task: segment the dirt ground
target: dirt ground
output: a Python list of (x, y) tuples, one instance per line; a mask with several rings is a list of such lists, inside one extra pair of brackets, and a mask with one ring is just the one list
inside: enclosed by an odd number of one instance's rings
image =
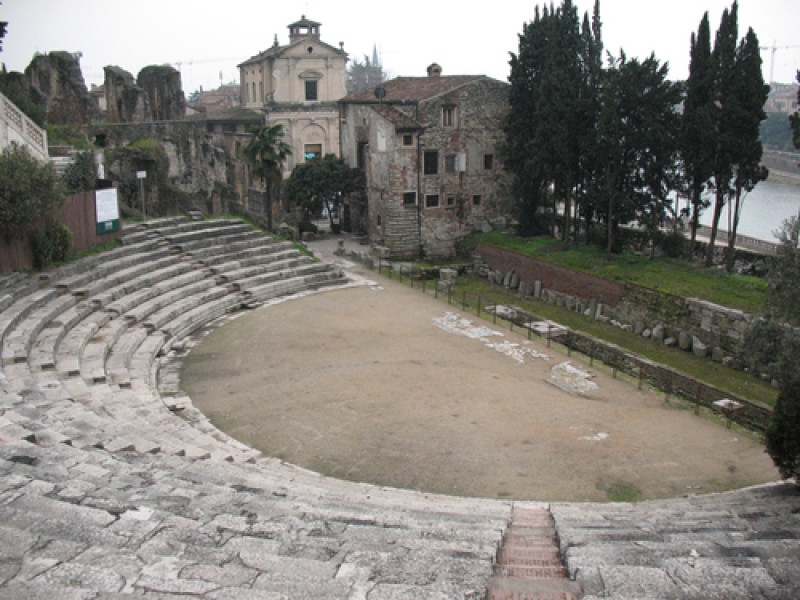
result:
[[(407, 287), (381, 278), (378, 285), (331, 290), (248, 312), (211, 331), (191, 352), (182, 366), (182, 387), (217, 427), (268, 455), (338, 478), (446, 494), (545, 501), (604, 501), (670, 497), (733, 488), (780, 479), (763, 447), (753, 437), (664, 402), (664, 395), (638, 391), (635, 382), (612, 378), (611, 373), (560, 353), (535, 337), (533, 342)], [(582, 395), (564, 390), (550, 382), (552, 368), (566, 361), (590, 373), (597, 388)], [(435, 324), (449, 311), (502, 334), (474, 338), (449, 331)], [(522, 364), (508, 354), (527, 348), (548, 356), (547, 360), (527, 351)]]

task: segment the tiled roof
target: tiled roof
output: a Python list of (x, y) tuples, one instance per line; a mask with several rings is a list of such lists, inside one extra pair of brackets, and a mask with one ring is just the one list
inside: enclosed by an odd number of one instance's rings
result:
[(399, 77), (358, 92), (350, 94), (339, 101), (345, 103), (378, 102), (375, 92), (375, 88), (380, 87), (385, 88), (386, 94), (382, 100), (386, 102), (411, 101), (418, 101), (428, 99), (446, 93), (473, 81), (484, 78), (484, 75), (458, 75), (454, 76), (426, 77)]
[(237, 67), (260, 62), (264, 59), (270, 57), (277, 57), (288, 50), (297, 46), (311, 42), (318, 44), (336, 53), (341, 54), (346, 56), (347, 54), (343, 49), (335, 47), (311, 36), (308, 36), (289, 44), (280, 46), (274, 46), (253, 56), (240, 64)]
[(403, 129), (413, 130), (422, 128), (422, 125), (417, 121), (389, 105), (384, 104), (380, 104), (373, 107), (373, 110), (394, 125), (398, 129), (402, 130)]

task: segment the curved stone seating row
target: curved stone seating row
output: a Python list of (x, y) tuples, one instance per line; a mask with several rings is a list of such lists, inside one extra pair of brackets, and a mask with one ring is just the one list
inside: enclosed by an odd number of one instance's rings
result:
[(744, 600), (754, 598), (795, 598), (800, 594), (800, 494), (795, 485), (779, 484), (720, 494), (634, 504), (560, 504), (552, 507), (561, 544), (570, 572), (582, 585), (587, 598), (626, 598), (637, 597)]
[[(125, 239), (138, 250), (109, 253), (118, 268), (89, 280), (79, 266), (71, 265), (35, 282), (16, 280), (0, 296), (14, 298), (0, 314), (3, 362), (0, 371), (0, 598), (122, 598), (138, 596), (231, 599), (319, 598), (422, 599), (484, 598), (498, 544), (511, 513), (511, 502), (444, 497), (333, 480), (263, 456), (215, 429), (181, 392), (176, 371), (169, 365), (188, 334), (243, 305), (343, 281), (336, 269), (300, 259), (282, 243), (249, 235), (235, 222), (196, 222), (180, 219), (145, 224)], [(791, 486), (769, 486), (752, 491), (638, 505), (559, 504), (551, 506), (570, 574), (583, 584), (588, 597), (754, 597), (779, 598), (796, 596), (798, 540), (797, 494)], [(121, 258), (137, 254), (151, 268), (140, 271)], [(274, 270), (248, 271), (257, 256)], [(85, 270), (97, 270), (103, 255), (83, 263)], [(215, 243), (232, 235), (245, 235), (244, 241)], [(220, 288), (226, 293), (204, 298), (205, 291)], [(166, 238), (183, 239), (183, 247), (171, 246)]]
[[(147, 261), (147, 272), (124, 268), (90, 279), (76, 269), (63, 279), (51, 273), (51, 282), (65, 284), (55, 293), (38, 289), (29, 305), (4, 314), (4, 339), (19, 349), (3, 344), (4, 360), (0, 384), (0, 565), (0, 596), (76, 598), (173, 594), (220, 598), (291, 598), (404, 597), (437, 598), (482, 597), (496, 545), (508, 514), (508, 504), (454, 499), (434, 500), (418, 494), (334, 481), (266, 458), (218, 431), (189, 404), (178, 414), (167, 409), (156, 388), (159, 356), (169, 344), (248, 300), (253, 301), (342, 281), (341, 273), (290, 253), (284, 244), (276, 244), (276, 256), (250, 242), (221, 258), (225, 244), (207, 257), (220, 268), (211, 270), (186, 252)], [(137, 244), (154, 244), (155, 227), (134, 238)], [(252, 269), (256, 256), (273, 269)], [(215, 283), (221, 273), (236, 286)], [(158, 297), (168, 297), (173, 301), (159, 307)], [(256, 291), (245, 295), (234, 287)], [(86, 288), (86, 297), (72, 294)], [(213, 299), (202, 294), (215, 289)]]

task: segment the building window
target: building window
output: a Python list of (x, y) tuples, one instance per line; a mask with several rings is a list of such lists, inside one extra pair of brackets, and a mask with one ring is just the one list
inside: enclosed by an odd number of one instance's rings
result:
[(474, 195), (473, 198), (473, 205), (476, 206), (480, 206), (482, 201), (482, 196), (480, 195)]
[(492, 170), (493, 168), (493, 154), (485, 154), (484, 157), (484, 169), (487, 170)]
[(425, 151), (424, 154), (424, 171), (423, 171), (425, 175), (434, 175), (438, 174), (438, 158), (439, 154), (438, 151)]
[(310, 160), (316, 157), (321, 156), (322, 152), (322, 144), (306, 144), (304, 147), (304, 157), (306, 161)]
[(416, 205), (416, 192), (412, 191), (413, 192), (407, 192), (403, 193), (403, 205)]
[(456, 155), (452, 154), (445, 156), (445, 169), (446, 173), (454, 173), (456, 169)]
[(318, 99), (317, 88), (317, 80), (305, 80), (305, 99), (308, 101), (315, 101)]
[(439, 206), (439, 194), (435, 194), (431, 195), (425, 195), (425, 208), (435, 208)]
[(413, 145), (413, 135), (411, 134), (404, 134), (402, 137), (402, 145), (408, 147)]
[(456, 200), (455, 196), (451, 195), (448, 195), (446, 199), (446, 203), (447, 207), (451, 207), (455, 206), (455, 202)]
[(259, 101), (263, 103), (264, 101), (263, 82), (264, 81), (260, 82), (259, 83)]
[(442, 109), (442, 125), (445, 127), (453, 127), (455, 119), (455, 107), (451, 106), (444, 106)]
[(379, 228), (382, 224), (382, 221), (380, 213), (376, 218), (376, 223)]
[(257, 102), (256, 89), (256, 83), (254, 82), (252, 82), (252, 101), (253, 103)]
[(359, 142), (357, 148), (357, 167), (362, 170), (366, 170), (367, 160), (367, 149), (368, 145), (367, 142)]

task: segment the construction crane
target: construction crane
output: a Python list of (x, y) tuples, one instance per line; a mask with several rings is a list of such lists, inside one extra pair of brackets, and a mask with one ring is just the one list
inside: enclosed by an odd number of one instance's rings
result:
[(761, 46), (759, 49), (763, 51), (768, 50), (771, 52), (770, 63), (769, 84), (774, 82), (774, 62), (776, 51), (780, 49), (795, 49), (800, 48), (800, 46), (796, 45), (784, 46), (777, 46), (774, 40), (772, 46)]
[(242, 60), (241, 56), (236, 57), (224, 58), (207, 59), (199, 60), (190, 60), (170, 62), (166, 64), (175, 65), (180, 72), (184, 64), (189, 66), (203, 64), (207, 64), (223, 62), (238, 61)]

